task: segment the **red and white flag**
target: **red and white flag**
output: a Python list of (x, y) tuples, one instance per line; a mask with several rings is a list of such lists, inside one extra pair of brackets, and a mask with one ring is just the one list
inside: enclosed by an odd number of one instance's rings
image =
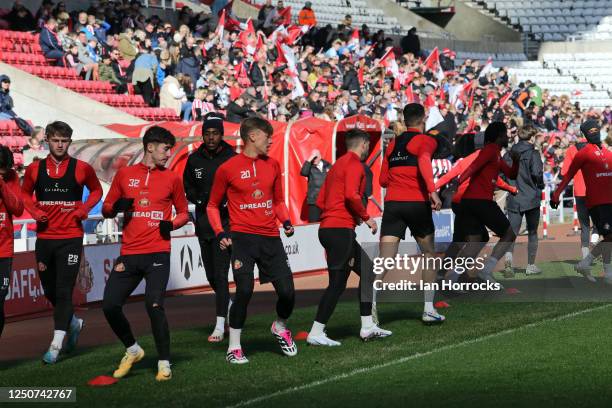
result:
[(360, 39), (359, 30), (356, 28), (355, 28), (347, 45), (350, 47), (352, 47), (354, 49), (358, 49), (360, 44)]
[(225, 9), (223, 9), (220, 16), (219, 21), (216, 32), (220, 40), (223, 40), (224, 30), (225, 26), (226, 14)]
[(480, 78), (492, 72), (493, 72), (494, 68), (493, 67), (492, 57), (489, 57), (486, 63), (483, 67), (478, 77), (479, 78)]
[(500, 98), (500, 108), (503, 108), (509, 100), (511, 96), (512, 92), (509, 92)]
[(399, 67), (396, 60), (393, 48), (389, 48), (389, 49), (381, 58), (378, 63), (386, 68), (386, 73), (390, 72), (395, 77), (399, 77)]

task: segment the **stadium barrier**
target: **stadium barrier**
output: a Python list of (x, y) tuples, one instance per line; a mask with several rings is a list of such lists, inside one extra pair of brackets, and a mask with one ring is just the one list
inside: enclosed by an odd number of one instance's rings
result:
[[(33, 250), (14, 254), (10, 286), (5, 305), (7, 317), (17, 320), (24, 319), (36, 314), (50, 310), (50, 305), (45, 298), (36, 268), (36, 262)], [(120, 243), (85, 245), (80, 269), (73, 296), (74, 304), (80, 306), (98, 302), (102, 300), (105, 285), (120, 251)], [(177, 236), (173, 233), (171, 245), (171, 268), (168, 289), (169, 294), (198, 290), (204, 290), (209, 286), (204, 269), (197, 237), (192, 234)], [(293, 273), (297, 275), (326, 270), (327, 265), (324, 250), (318, 239), (318, 224), (306, 224), (295, 227), (295, 235), (286, 238), (281, 231), (281, 238), (285, 247)], [(452, 240), (453, 216), (451, 210), (443, 210), (434, 214), (437, 243), (448, 243)], [(379, 232), (373, 236), (367, 226), (363, 224), (357, 227), (357, 241), (362, 242), (379, 242)], [(132, 297), (142, 295), (144, 291), (144, 280), (133, 292)], [(405, 242), (415, 242), (408, 233)], [(228, 278), (233, 281), (231, 269)], [(381, 218), (376, 218), (379, 225)], [(258, 277), (257, 268), (254, 276)]]

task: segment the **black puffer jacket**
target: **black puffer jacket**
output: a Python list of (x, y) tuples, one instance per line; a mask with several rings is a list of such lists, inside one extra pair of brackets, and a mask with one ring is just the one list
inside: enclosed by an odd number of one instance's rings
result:
[(319, 192), (331, 167), (330, 163), (322, 159), (323, 164), (322, 171), (316, 166), (313, 165), (311, 161), (306, 161), (303, 165), (300, 174), (303, 176), (308, 178), (307, 199), (307, 205), (315, 205)]
[[(541, 200), (541, 192), (544, 187), (543, 176), (543, 164), (539, 152), (535, 150), (533, 144), (524, 141), (520, 141), (510, 149), (520, 154), (520, 158), (519, 171), (516, 180), (506, 180), (509, 184), (518, 187), (518, 192), (516, 196), (508, 195), (506, 205), (508, 210), (522, 212), (539, 207)], [(510, 165), (513, 163), (509, 153), (504, 154), (504, 160)]]
[[(236, 154), (233, 148), (227, 143), (222, 141), (218, 149), (214, 154), (210, 154), (202, 144), (195, 152), (189, 156), (184, 170), (183, 181), (187, 199), (196, 206), (196, 234), (201, 238), (213, 238), (215, 235), (209, 223), (206, 213), (206, 206), (208, 202), (215, 174), (219, 166)], [(222, 223), (226, 231), (229, 227), (229, 213), (225, 202), (220, 210)]]

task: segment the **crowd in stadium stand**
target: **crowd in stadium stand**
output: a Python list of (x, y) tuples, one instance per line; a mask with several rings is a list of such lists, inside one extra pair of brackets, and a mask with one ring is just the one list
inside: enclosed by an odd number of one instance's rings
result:
[(523, 124), (532, 124), (543, 131), (537, 142), (553, 173), (558, 171), (565, 149), (579, 138), (579, 124), (588, 117), (597, 117), (603, 121), (602, 138), (607, 146), (612, 146), (612, 110), (581, 109), (566, 96), (554, 96), (530, 81), (518, 84), (505, 69), (493, 69), (490, 63), (467, 60), (456, 64), (454, 51), (447, 49), (433, 52), (422, 50), (416, 30), (412, 29), (397, 45), (383, 31), (371, 32), (367, 26), (354, 27), (349, 14), (336, 26), (318, 24), (312, 4), (308, 1), (297, 14), (297, 25), (281, 1), (273, 5), (270, 0), (262, 7), (256, 20), (240, 22), (226, 9), (196, 14), (187, 6), (178, 11), (178, 27), (155, 16), (144, 18), (138, 1), (94, 1), (89, 9), (67, 13), (65, 3), (46, 0), (34, 16), (18, 2), (4, 18), (10, 30), (40, 31), (40, 44), (47, 58), (55, 60), (57, 64), (74, 68), (84, 79), (111, 81), (117, 93), (126, 93), (131, 84), (148, 105), (172, 108), (184, 121), (199, 120), (208, 112), (222, 112), (228, 121), (237, 122), (255, 114), (277, 121), (289, 121), (312, 116), (334, 121), (355, 114), (364, 114), (381, 121), (394, 132), (402, 132), (401, 109), (406, 102), (419, 101), (429, 108), (430, 119), (441, 118), (450, 123), (450, 134), (482, 130), (493, 120), (504, 120), (514, 132)]

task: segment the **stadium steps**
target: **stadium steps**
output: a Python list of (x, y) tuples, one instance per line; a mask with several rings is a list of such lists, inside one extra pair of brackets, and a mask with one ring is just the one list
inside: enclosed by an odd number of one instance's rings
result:
[[(146, 106), (141, 96), (130, 94), (124, 95), (115, 93), (110, 83), (99, 81), (86, 81), (77, 75), (74, 69), (54, 66), (45, 58), (38, 42), (38, 35), (26, 32), (16, 32), (5, 30), (0, 30), (0, 61), (4, 62), (30, 74), (39, 77), (76, 92), (113, 107), (128, 108), (145, 108)], [(177, 121), (181, 119), (176, 114), (170, 115), (168, 109), (154, 108), (148, 108), (144, 110), (137, 109), (123, 110), (128, 114), (133, 115), (145, 120), (160, 120)]]

